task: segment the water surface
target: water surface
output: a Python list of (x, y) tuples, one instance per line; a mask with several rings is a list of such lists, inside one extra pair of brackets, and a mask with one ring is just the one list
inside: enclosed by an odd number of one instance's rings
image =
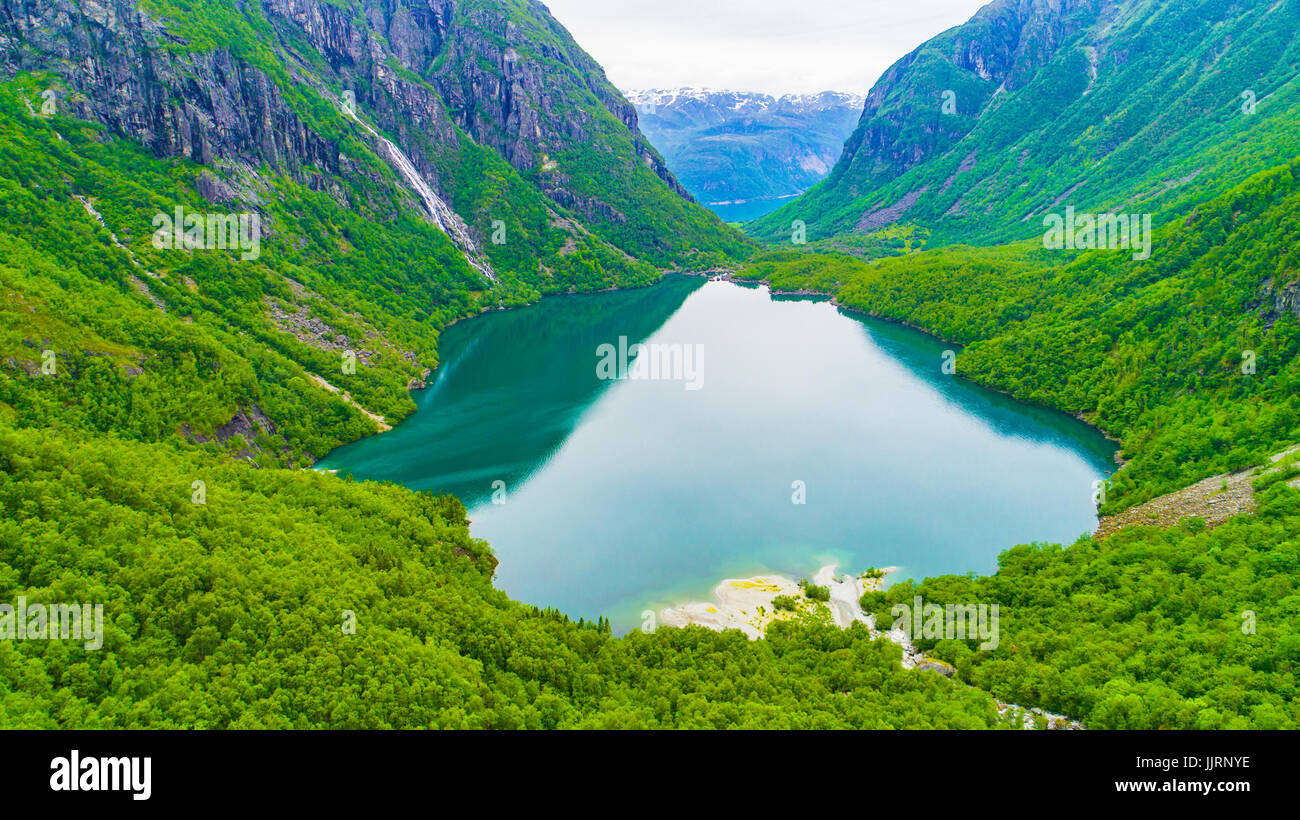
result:
[[(391, 432), (339, 448), (318, 467), (456, 494), (469, 506), (473, 535), (488, 540), (501, 561), (496, 583), (518, 600), (562, 609), (576, 618), (609, 615), (617, 632), (636, 626), (643, 610), (704, 597), (720, 579), (767, 571), (810, 577), (822, 563), (838, 562), (846, 571), (899, 565), (907, 576), (994, 571), (998, 553), (1014, 544), (1036, 541), (1067, 542), (1096, 527), (1091, 484), (1112, 471), (1114, 446), (1095, 430), (1064, 414), (1024, 404), (941, 372), (947, 344), (908, 328), (846, 314), (825, 301), (774, 298), (764, 289), (687, 277), (670, 277), (650, 289), (551, 298), (525, 309), (498, 312), (454, 325), (439, 345), (444, 362), (430, 387), (415, 394), (419, 411)], [(598, 380), (597, 349), (624, 336), (636, 343), (698, 345), (703, 353), (700, 389), (691, 391), (683, 380)], [(795, 504), (799, 481), (807, 503)]]

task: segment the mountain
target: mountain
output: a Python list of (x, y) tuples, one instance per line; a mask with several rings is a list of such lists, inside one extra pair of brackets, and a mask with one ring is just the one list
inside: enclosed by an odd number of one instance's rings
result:
[(863, 96), (829, 91), (816, 94), (774, 96), (745, 92), (680, 89), (631, 91), (627, 96), (639, 112), (641, 128), (691, 194), (728, 221), (745, 221), (767, 213), (821, 180), (834, 164), (861, 114)]
[[(112, 389), (126, 400), (143, 389), (162, 390), (144, 416), (104, 409), (113, 400), (48, 381), (28, 385), (79, 408), (101, 404), (95, 428), (155, 440), (175, 435), (227, 439), (232, 426), (271, 440), (252, 450), (254, 457), (291, 463), (317, 456), (413, 410), (406, 388), (436, 364), (436, 336), (450, 322), (495, 306), (522, 304), (548, 293), (649, 283), (665, 268), (708, 267), (747, 251), (747, 241), (686, 195), (636, 126), (636, 112), (540, 3), (515, 0), (433, 0), (429, 3), (194, 0), (116, 0), (80, 5), (55, 0), (3, 1), (0, 34), (0, 129), (4, 142), (0, 234), (13, 260), (54, 260), (60, 265), (59, 289), (17, 264), (7, 282), (24, 307), (0, 345), (7, 372), (30, 373), (44, 349), (116, 361)], [(256, 247), (239, 253), (181, 233), (184, 219), (211, 224), (213, 214), (243, 223)], [(188, 402), (167, 392), (182, 381), (167, 362), (196, 355), (199, 392)], [(339, 371), (342, 352), (355, 354), (363, 366)], [(94, 368), (68, 367), (67, 379), (84, 380)], [(133, 323), (113, 322), (108, 312), (138, 316)]]
[(1250, 175), (1300, 155), (1300, 1), (1232, 2), (1225, 0), (994, 0), (966, 23), (928, 41), (889, 68), (869, 93), (861, 121), (827, 179), (797, 201), (760, 220), (751, 231), (764, 239), (789, 241), (792, 221), (805, 220), (810, 241), (909, 224), (933, 231), (935, 241), (999, 241), (1041, 234), (1043, 215), (1072, 205), (1082, 212), (1152, 213), (1158, 224)]
[[(996, 728), (1022, 723), (998, 701), (1052, 707), (1097, 728), (1294, 728), (1300, 721), (1295, 693), (1300, 553), (1297, 455), (1267, 460), (1300, 440), (1300, 151), (1252, 177), (1243, 173), (1292, 145), (1284, 69), (1294, 53), (1295, 3), (1204, 3), (1131, 3), (997, 2), (974, 30), (912, 60), (917, 66), (971, 65), (989, 98), (964, 131), (915, 128), (899, 113), (929, 94), (909, 69), (875, 105), (823, 193), (857, 175), (906, 187), (966, 158), (964, 142), (1030, 139), (1046, 154), (1025, 157), (1024, 176), (1049, 187), (1080, 173), (1101, 191), (1126, 189), (1129, 174), (1158, 179), (1200, 146), (1206, 171), (1168, 194), (1167, 212), (1199, 190), (1219, 190), (1156, 227), (1157, 254), (1046, 251), (1039, 241), (930, 249), (876, 262), (786, 249), (761, 255), (739, 276), (835, 294), (843, 306), (926, 327), (961, 347), (957, 372), (1019, 396), (1083, 415), (1122, 440), (1125, 459), (1103, 511), (1117, 513), (1216, 473), (1272, 465), (1247, 481), (1256, 511), (1210, 525), (1200, 517), (1004, 552), (996, 575), (934, 577), (863, 600), (876, 613), (920, 593), (932, 604), (1000, 603), (1004, 652), (982, 653), (962, 639), (917, 642), (955, 667), (954, 677), (903, 668), (897, 645), (812, 619), (776, 624), (761, 641), (690, 627), (613, 637), (604, 618), (590, 624), (511, 600), (492, 583), (496, 560), (455, 498), (307, 470), (316, 456), (414, 412), (410, 393), (438, 363), (439, 333), (454, 321), (558, 292), (649, 284), (666, 267), (699, 268), (749, 257), (751, 245), (687, 196), (636, 126), (636, 112), (540, 4), (518, 0), (262, 0), (0, 0), (0, 601), (102, 604), (102, 644), (12, 638), (13, 609), (0, 614), (0, 728)], [(1071, 97), (1069, 52), (1100, 31), (1110, 38), (1092, 94)], [(1251, 128), (1236, 128), (1213, 100), (1246, 75), (1263, 80)], [(1056, 94), (1071, 106), (1042, 106), (1018, 129), (999, 111)], [(813, 233), (861, 218), (852, 202), (810, 217)], [(1125, 73), (1140, 94), (1122, 95), (1106, 69), (1137, 63), (1153, 74)], [(1022, 171), (1015, 155), (973, 159), (972, 180), (995, 158), (1003, 174)], [(1097, 133), (1113, 138), (1137, 135), (1089, 164)], [(1017, 233), (1019, 223), (989, 212), (987, 236)], [(983, 230), (976, 223), (936, 221), (936, 233)], [(1086, 7), (1108, 15), (1102, 30), (1086, 26)], [(893, 121), (908, 139), (879, 141)], [(1054, 149), (1080, 161), (1040, 163)]]
[[(569, 240), (668, 267), (694, 252), (734, 249), (738, 243), (687, 196), (637, 129), (635, 110), (605, 78), (604, 73), (539, 3), (519, 0), (438, 0), (410, 5), (400, 2), (340, 3), (288, 0), (243, 4), (214, 0), (108, 0), (79, 9), (57, 0), (22, 3), (6, 1), (0, 67), (7, 76), (47, 73), (61, 112), (104, 125), (108, 133), (141, 143), (160, 158), (184, 158), (203, 166), (237, 192), (257, 180), (232, 184), (239, 171), (266, 169), (347, 201), (348, 187), (376, 183), (376, 165), (394, 165), (392, 147), (398, 148), (435, 193), (448, 203), (492, 262), (530, 278)], [(527, 248), (494, 249), (488, 241), (496, 219)], [(344, 116), (345, 102), (358, 116)]]

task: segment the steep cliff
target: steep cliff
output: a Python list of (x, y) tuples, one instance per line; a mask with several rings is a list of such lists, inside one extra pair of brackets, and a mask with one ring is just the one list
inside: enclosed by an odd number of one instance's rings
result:
[[(343, 3), (291, 0), (240, 3), (230, 0), (112, 0), (4, 0), (0, 20), (0, 72), (7, 76), (51, 74), (62, 113), (105, 124), (110, 132), (142, 142), (160, 157), (183, 157), (218, 171), (228, 166), (287, 175), (316, 190), (341, 192), (347, 181), (367, 188), (380, 180), (371, 160), (376, 153), (392, 165), (395, 147), (469, 228), (466, 234), (500, 265), (531, 276), (566, 244), (612, 244), (621, 253), (663, 266), (686, 262), (693, 254), (736, 251), (743, 245), (703, 209), (693, 204), (637, 129), (634, 110), (540, 3), (514, 0), (379, 0)], [(464, 168), (494, 164), (499, 156), (511, 166), (492, 172), (494, 191), (464, 178)], [(504, 223), (517, 246), (494, 249), (488, 241), (496, 223)], [(357, 123), (342, 115), (345, 107), (357, 113)]]

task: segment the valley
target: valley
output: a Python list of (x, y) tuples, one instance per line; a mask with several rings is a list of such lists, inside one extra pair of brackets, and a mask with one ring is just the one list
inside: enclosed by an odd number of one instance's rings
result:
[(773, 96), (764, 94), (698, 89), (629, 91), (628, 98), (637, 108), (639, 125), (692, 195), (728, 222), (746, 222), (766, 214), (795, 198), (826, 176), (840, 155), (845, 139), (851, 134), (861, 114), (864, 99), (861, 95), (830, 91), (814, 94)]
[[(0, 601), (102, 605), (99, 646), (0, 633), (0, 727), (30, 729), (758, 729), (1012, 729), (1065, 714), (1088, 729), (1292, 729), (1300, 725), (1300, 494), (1294, 450), (1300, 437), (1300, 0), (1234, 4), (1210, 0), (993, 0), (968, 22), (911, 47), (865, 96), (623, 94), (543, 4), (527, 0), (115, 0), (72, 6), (49, 0), (0, 0)], [(642, 630), (643, 615), (708, 602), (722, 579), (779, 578), (759, 636), (695, 614)], [(904, 646), (869, 629), (918, 608), (998, 610), (998, 641), (921, 631)], [(601, 378), (601, 348), (627, 340), (704, 351), (679, 378)], [(847, 587), (872, 567), (899, 567), (884, 583)]]

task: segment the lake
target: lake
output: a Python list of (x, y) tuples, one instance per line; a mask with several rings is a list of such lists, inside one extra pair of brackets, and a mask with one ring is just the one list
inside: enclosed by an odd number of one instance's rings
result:
[[(337, 449), (317, 468), (456, 494), (469, 507), (472, 535), (488, 540), (500, 561), (496, 584), (519, 601), (562, 609), (575, 618), (608, 615), (618, 633), (638, 625), (642, 610), (706, 598), (719, 580), (768, 572), (806, 578), (828, 562), (850, 571), (898, 566), (903, 577), (995, 571), (997, 554), (1019, 542), (1070, 542), (1096, 526), (1092, 483), (1113, 471), (1115, 446), (1094, 429), (1065, 414), (1021, 403), (943, 372), (949, 344), (908, 328), (843, 312), (825, 300), (774, 297), (764, 288), (671, 275), (652, 288), (547, 298), (537, 305), (459, 322), (442, 334), (440, 365), (429, 387), (414, 394), (419, 411), (391, 431)], [(654, 346), (619, 363), (620, 337)]]

